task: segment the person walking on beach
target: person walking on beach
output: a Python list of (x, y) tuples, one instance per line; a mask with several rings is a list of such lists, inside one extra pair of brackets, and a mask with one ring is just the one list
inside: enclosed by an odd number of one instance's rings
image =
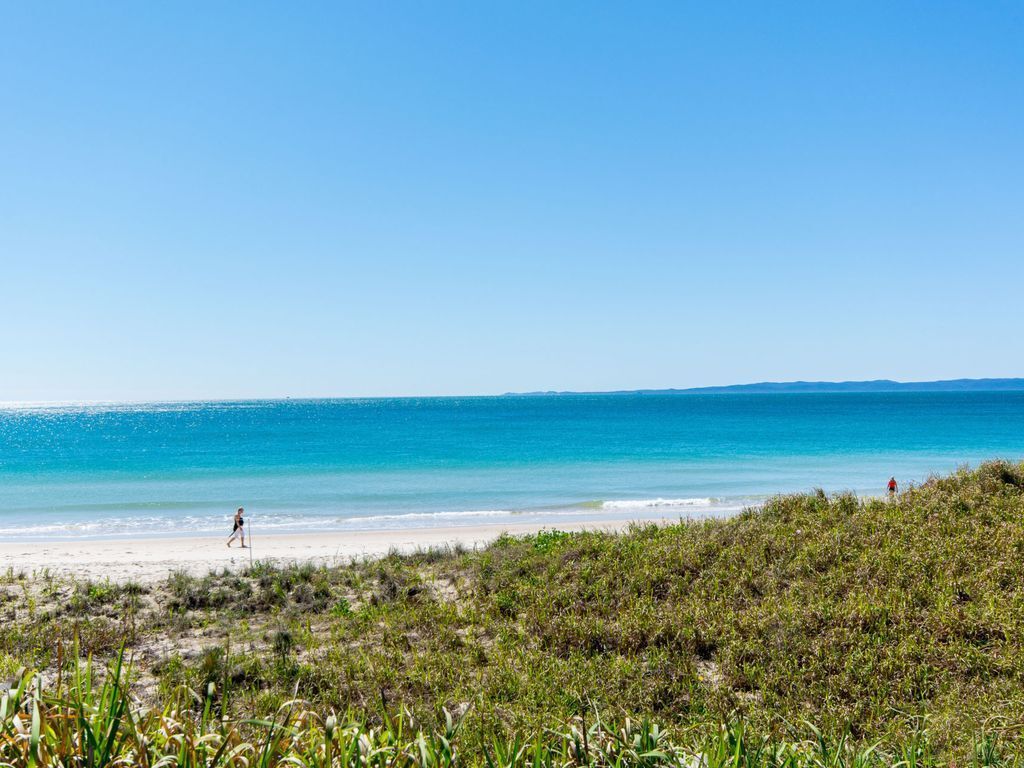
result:
[(240, 538), (242, 548), (246, 548), (245, 539), (243, 514), (245, 510), (240, 506), (234, 516), (234, 525), (232, 533), (226, 542), (229, 549), (236, 537)]
[(888, 494), (890, 499), (894, 498), (897, 492), (898, 488), (897, 481), (892, 476), (888, 482)]

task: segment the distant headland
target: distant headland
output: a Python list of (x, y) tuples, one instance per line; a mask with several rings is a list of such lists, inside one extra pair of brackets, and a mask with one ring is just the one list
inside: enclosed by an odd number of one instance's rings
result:
[(813, 381), (769, 382), (677, 389), (673, 388), (655, 389), (622, 390), (601, 392), (557, 391), (541, 391), (506, 394), (524, 396), (596, 394), (617, 395), (649, 394), (654, 395), (801, 393), (879, 393), (902, 392), (993, 392), (1024, 391), (1024, 378), (992, 378), (970, 379), (960, 379), (914, 382), (900, 382), (886, 379), (863, 381), (843, 381), (839, 382)]

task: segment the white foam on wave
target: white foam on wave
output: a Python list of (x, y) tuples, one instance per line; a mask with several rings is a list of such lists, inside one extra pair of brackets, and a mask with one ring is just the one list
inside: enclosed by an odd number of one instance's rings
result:
[(40, 537), (50, 535), (72, 537), (99, 537), (110, 535), (143, 533), (206, 532), (218, 531), (228, 523), (188, 517), (184, 518), (142, 516), (127, 516), (116, 518), (104, 518), (85, 521), (75, 521), (44, 523), (31, 523), (14, 526), (10, 525), (0, 528), (0, 536), (15, 537)]
[(513, 510), (468, 510), (462, 511), (416, 512), (361, 516), (342, 518), (338, 521), (347, 524), (357, 524), (361, 522), (375, 522), (399, 520), (434, 519), (443, 519), (452, 518), (509, 516), (521, 514)]
[[(146, 535), (213, 535), (230, 530), (231, 516), (155, 516), (130, 515), (122, 517), (99, 518), (86, 521), (65, 521), (49, 523), (27, 523), (0, 527), (0, 536), (18, 538), (66, 537), (71, 538), (101, 538), (105, 536)], [(354, 516), (269, 512), (249, 517), (250, 525), (264, 531), (284, 532), (306, 530), (357, 530), (361, 528), (402, 527), (444, 522), (515, 517), (518, 513), (512, 510), (467, 510), (459, 511), (417, 512)]]
[(601, 509), (637, 509), (671, 507), (709, 507), (715, 503), (716, 499), (709, 497), (685, 498), (667, 499), (663, 498), (603, 501), (601, 505)]
[[(530, 522), (558, 524), (558, 520), (590, 518), (602, 520), (602, 513), (634, 516), (638, 519), (653, 516), (688, 516), (692, 514), (723, 514), (750, 506), (751, 499), (735, 500), (706, 497), (684, 498), (659, 498), (625, 499), (586, 502), (562, 506), (528, 509), (494, 509), (387, 512), (375, 514), (353, 514), (318, 512), (253, 511), (249, 521), (256, 531), (270, 532), (388, 530), (471, 525), (475, 523)], [(230, 531), (231, 516), (220, 514), (182, 516), (130, 514), (123, 516), (33, 523), (24, 518), (18, 525), (10, 522), (0, 528), (0, 536), (12, 538), (67, 538), (100, 539), (107, 537), (178, 535), (220, 535)]]

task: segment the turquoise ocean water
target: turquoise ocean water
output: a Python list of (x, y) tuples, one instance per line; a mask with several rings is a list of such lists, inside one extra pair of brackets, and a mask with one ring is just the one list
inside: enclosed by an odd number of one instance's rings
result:
[(179, 403), (130, 405), (0, 406), (0, 539), (227, 533), (234, 507), (245, 505), (255, 532), (368, 529), (528, 522), (556, 526), (562, 521), (720, 515), (754, 504), (773, 493), (822, 488), (880, 495), (891, 474), (906, 484), (992, 457), (1024, 458), (1024, 393), (897, 393), (855, 394), (607, 395)]

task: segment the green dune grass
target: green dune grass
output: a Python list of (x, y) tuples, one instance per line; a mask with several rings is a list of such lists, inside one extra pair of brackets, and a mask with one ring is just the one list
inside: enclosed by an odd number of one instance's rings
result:
[[(69, 582), (43, 575), (9, 574), (0, 597), (0, 673), (12, 676), (16, 689), (0, 715), (2, 760), (32, 744), (31, 721), (41, 722), (37, 750), (79, 755), (84, 723), (110, 718), (109, 688), (125, 699), (121, 751), (152, 749), (149, 765), (169, 750), (163, 728), (181, 728), (174, 745), (207, 736), (222, 765), (234, 751), (252, 764), (276, 765), (290, 754), (301, 765), (324, 765), (329, 744), (337, 765), (354, 765), (359, 743), (381, 746), (381, 765), (511, 764), (537, 758), (538, 764), (657, 765), (702, 760), (712, 764), (997, 764), (1017, 753), (1024, 721), (1024, 466), (994, 462), (909, 489), (892, 502), (816, 494), (780, 497), (729, 520), (634, 528), (624, 534), (547, 532), (523, 538), (503, 538), (481, 551), (433, 551), (332, 567), (255, 567), (244, 574), (177, 575), (160, 586)], [(84, 685), (77, 670), (82, 657), (113, 664), (123, 644), (129, 672)], [(42, 671), (44, 684), (37, 685), (21, 666)], [(212, 764), (210, 751), (188, 764)], [(270, 757), (259, 750), (277, 738)]]

